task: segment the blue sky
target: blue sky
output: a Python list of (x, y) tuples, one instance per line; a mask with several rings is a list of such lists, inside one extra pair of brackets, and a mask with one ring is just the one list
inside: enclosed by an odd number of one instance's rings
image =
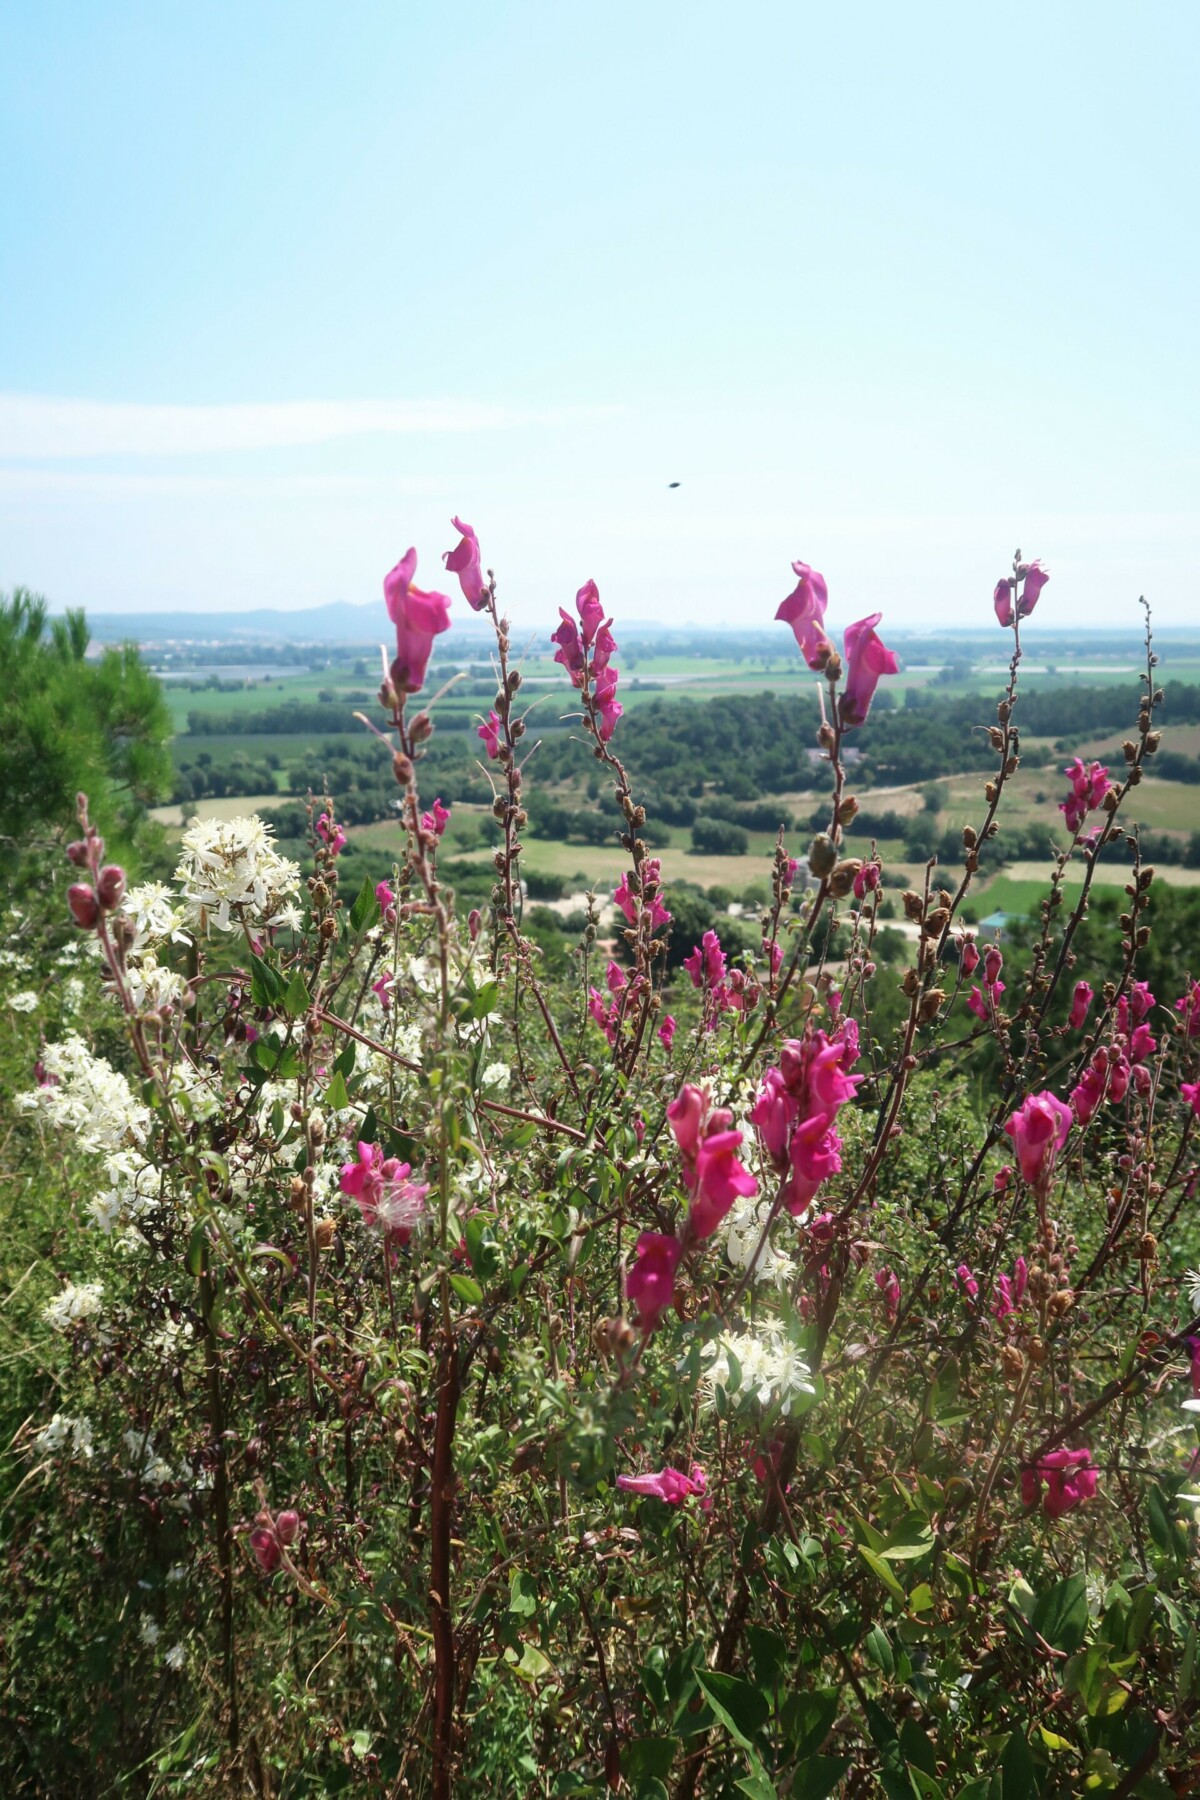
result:
[(1132, 625), (1143, 589), (1163, 624), (1192, 623), (1197, 566), (1197, 62), (1200, 10), (1192, 4), (888, 5), (527, 4), (73, 4), (42, 0), (0, 14), (0, 588), (19, 582), (96, 611), (367, 601), (410, 541), (431, 578), (456, 510), (474, 523), (515, 618), (542, 622), (591, 575), (616, 618), (765, 623), (790, 586), (793, 557), (824, 568), (839, 622), (879, 608), (898, 627), (986, 625), (991, 587), (1018, 543), (1053, 570), (1042, 606), (1055, 624)]

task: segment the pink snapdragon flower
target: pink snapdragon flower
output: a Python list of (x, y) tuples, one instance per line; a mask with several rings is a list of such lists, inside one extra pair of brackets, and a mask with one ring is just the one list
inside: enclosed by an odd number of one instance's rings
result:
[(336, 857), (344, 847), (347, 841), (346, 835), (340, 824), (336, 825), (332, 822), (328, 813), (321, 813), (315, 825), (315, 832), (329, 848), (331, 855)]
[(724, 979), (726, 971), (726, 959), (716, 932), (710, 929), (703, 933), (701, 945), (695, 947), (683, 963), (694, 987), (700, 988), (707, 984), (711, 988), (717, 988)]
[(1028, 1285), (1028, 1268), (1024, 1256), (1017, 1256), (1012, 1277), (1002, 1273), (998, 1276), (991, 1306), (992, 1314), (1002, 1322), (1020, 1306)]
[(343, 1165), (340, 1181), (342, 1192), (355, 1200), (365, 1223), (382, 1231), (386, 1239), (406, 1245), (424, 1213), (428, 1184), (411, 1181), (411, 1166), (394, 1158), (385, 1159), (380, 1145), (358, 1142), (358, 1161)]
[(677, 1022), (673, 1015), (668, 1013), (664, 1017), (657, 1031), (657, 1035), (665, 1051), (670, 1052), (677, 1027)]
[[(651, 930), (656, 931), (670, 923), (672, 916), (663, 903), (660, 895), (661, 873), (661, 859), (647, 857), (642, 863), (642, 887), (643, 909), (649, 913)], [(637, 918), (636, 873), (630, 871), (622, 875), (613, 895), (613, 900), (630, 925), (635, 925)]]
[(1174, 1005), (1174, 1010), (1180, 1014), (1180, 1023), (1186, 1037), (1190, 1039), (1200, 1036), (1200, 981), (1191, 980), (1186, 992)]
[(700, 1497), (703, 1506), (707, 1488), (706, 1476), (700, 1466), (693, 1463), (689, 1476), (669, 1466), (658, 1472), (634, 1476), (619, 1475), (615, 1483), (621, 1490), (641, 1496), (654, 1497), (671, 1506), (680, 1506), (693, 1497)]
[(972, 1300), (977, 1299), (979, 1292), (979, 1283), (967, 1263), (961, 1263), (956, 1270), (956, 1279), (965, 1296)]
[(480, 610), (486, 598), (487, 588), (483, 578), (478, 538), (471, 526), (454, 516), (452, 525), (461, 534), (459, 543), (442, 557), (446, 571), (457, 574), (464, 597), (474, 611)]
[(1048, 1517), (1058, 1519), (1095, 1495), (1098, 1483), (1098, 1472), (1087, 1449), (1074, 1450), (1058, 1449), (1048, 1453), (1036, 1464), (1021, 1471), (1022, 1502), (1028, 1509), (1036, 1506), (1044, 1483), (1047, 1488), (1042, 1507)]
[(607, 668), (596, 676), (594, 695), (595, 704), (600, 716), (599, 735), (603, 744), (610, 741), (618, 721), (623, 714), (624, 708), (616, 698), (618, 672), (612, 668)]
[(744, 1138), (742, 1132), (732, 1129), (732, 1113), (712, 1106), (708, 1091), (686, 1083), (667, 1109), (667, 1118), (682, 1155), (684, 1183), (691, 1198), (689, 1221), (693, 1236), (703, 1239), (712, 1234), (738, 1198), (757, 1194), (757, 1181), (736, 1156)]
[(262, 1573), (270, 1575), (281, 1564), (284, 1548), (294, 1543), (299, 1535), (301, 1524), (299, 1514), (293, 1509), (284, 1509), (274, 1516), (265, 1510), (258, 1515), (256, 1524), (249, 1534), (249, 1542)]
[(375, 894), (376, 901), (380, 908), (384, 923), (391, 925), (395, 923), (396, 915), (395, 911), (396, 897), (387, 879), (381, 881), (376, 885)]
[(1085, 1023), (1094, 998), (1094, 992), (1087, 980), (1080, 980), (1075, 985), (1070, 1014), (1067, 1022), (1070, 1029), (1075, 1030), (1081, 1029)]
[(1193, 1114), (1200, 1118), (1200, 1080), (1194, 1083), (1180, 1083), (1180, 1096), (1184, 1103), (1191, 1108)]
[(876, 857), (864, 862), (853, 877), (852, 888), (855, 899), (862, 902), (868, 893), (876, 891), (880, 885), (882, 874), (882, 865)]
[(400, 693), (412, 693), (420, 690), (424, 683), (434, 638), (449, 628), (449, 597), (438, 592), (420, 590), (412, 585), (417, 563), (416, 550), (411, 548), (384, 580), (384, 593), (388, 614), (396, 629), (397, 652), (390, 671), (393, 684)]
[(889, 1322), (893, 1323), (898, 1315), (901, 1297), (901, 1289), (899, 1280), (894, 1270), (886, 1266), (874, 1271), (874, 1281), (882, 1297)]
[(386, 1014), (390, 1011), (394, 977), (392, 971), (386, 969), (371, 985), (372, 989), (379, 1001), (382, 1011)]
[(792, 563), (793, 572), (799, 577), (796, 589), (780, 604), (775, 617), (791, 626), (798, 645), (808, 667), (815, 671), (824, 670), (833, 648), (822, 627), (827, 606), (827, 585), (824, 577), (801, 560)]
[(500, 756), (500, 734), (502, 727), (502, 720), (495, 710), (490, 710), (487, 719), (476, 728), (476, 734), (482, 742), (488, 758), (494, 760)]
[(847, 674), (839, 705), (839, 714), (843, 728), (857, 727), (866, 721), (878, 681), (882, 675), (898, 673), (899, 658), (883, 644), (875, 629), (882, 617), (878, 611), (848, 626), (844, 634)]
[(450, 818), (450, 810), (446, 808), (438, 797), (434, 802), (432, 810), (423, 814), (421, 820), (422, 830), (426, 833), (440, 838), (444, 833)]
[(970, 977), (980, 962), (980, 953), (974, 939), (967, 937), (962, 942), (959, 958), (960, 968), (964, 976)]
[[(1002, 627), (1011, 627), (1016, 620), (1029, 616), (1035, 608), (1042, 589), (1050, 577), (1038, 560), (1018, 566), (1016, 576), (1002, 578), (995, 586), (993, 602), (998, 621)], [(1018, 582), (1023, 579), (1024, 586), (1014, 615), (1013, 598)]]
[(644, 1232), (638, 1237), (635, 1264), (626, 1277), (626, 1294), (637, 1309), (639, 1323), (646, 1334), (652, 1333), (673, 1303), (675, 1274), (682, 1252), (682, 1246), (676, 1237), (654, 1232)]
[(838, 1109), (854, 1098), (862, 1078), (848, 1072), (858, 1055), (858, 1023), (847, 1017), (831, 1038), (822, 1030), (809, 1030), (803, 1039), (786, 1041), (781, 1048), (779, 1065), (765, 1070), (755, 1103), (748, 1116), (758, 1132), (764, 1154), (782, 1180), (782, 1202), (796, 1218), (806, 1213), (824, 1180), (841, 1170), (841, 1141), (834, 1127)]
[(991, 1022), (998, 1007), (1000, 996), (1005, 992), (1005, 983), (997, 980), (982, 990), (977, 986), (973, 986), (967, 1001), (968, 1008), (985, 1024)]
[(1106, 794), (1112, 790), (1107, 768), (1094, 761), (1086, 765), (1077, 757), (1063, 770), (1071, 785), (1071, 791), (1066, 800), (1059, 803), (1059, 810), (1063, 812), (1068, 827), (1074, 835), (1078, 833), (1090, 811), (1101, 805)]
[(1022, 1176), (1040, 1198), (1044, 1200), (1049, 1190), (1058, 1154), (1066, 1143), (1073, 1120), (1072, 1108), (1047, 1089), (1036, 1095), (1030, 1095), (1011, 1116), (1003, 1129), (1013, 1141)]

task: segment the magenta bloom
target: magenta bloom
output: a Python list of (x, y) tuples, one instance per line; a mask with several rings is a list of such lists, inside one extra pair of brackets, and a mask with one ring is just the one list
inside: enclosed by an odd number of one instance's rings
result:
[(396, 628), (397, 652), (391, 670), (391, 678), (397, 690), (403, 693), (415, 692), (423, 687), (434, 637), (449, 628), (449, 597), (437, 592), (426, 592), (411, 586), (417, 562), (416, 550), (411, 548), (384, 580), (384, 595), (389, 616)]
[(671, 1506), (680, 1506), (693, 1496), (704, 1497), (707, 1486), (704, 1471), (693, 1463), (689, 1476), (673, 1468), (636, 1476), (618, 1476), (615, 1481), (618, 1488), (637, 1495), (656, 1498)]
[(792, 564), (793, 570), (799, 578), (796, 588), (780, 605), (775, 617), (791, 626), (802, 654), (809, 668), (816, 671), (825, 667), (833, 647), (822, 628), (827, 605), (827, 586), (824, 577), (804, 562), (798, 561)]
[(284, 1547), (295, 1543), (301, 1528), (299, 1513), (292, 1509), (284, 1509), (274, 1517), (266, 1510), (259, 1514), (255, 1528), (249, 1533), (249, 1542), (262, 1573), (270, 1575), (280, 1565)]
[(1002, 1273), (998, 1276), (991, 1309), (997, 1320), (1002, 1321), (1018, 1308), (1026, 1291), (1028, 1280), (1028, 1269), (1025, 1259), (1019, 1256), (1016, 1261), (1012, 1278)]
[(500, 734), (502, 722), (498, 714), (491, 709), (486, 720), (477, 727), (477, 735), (482, 742), (489, 758), (494, 760), (498, 758), (500, 749)]
[(602, 742), (606, 743), (610, 741), (616, 725), (624, 710), (622, 704), (615, 699), (619, 673), (614, 669), (607, 668), (596, 676), (594, 694), (596, 708), (600, 715), (599, 734)]
[(450, 810), (446, 808), (438, 796), (435, 800), (432, 811), (424, 813), (421, 820), (422, 831), (441, 838), (450, 819)]
[(1076, 757), (1064, 770), (1071, 784), (1071, 791), (1066, 800), (1059, 803), (1059, 810), (1063, 812), (1068, 826), (1073, 834), (1078, 833), (1089, 812), (1102, 804), (1105, 796), (1112, 788), (1107, 768), (1094, 761), (1086, 765)]
[(316, 833), (328, 847), (332, 855), (336, 857), (344, 847), (347, 841), (345, 832), (340, 825), (334, 825), (328, 814), (323, 812), (316, 822), (315, 829)]
[(665, 1051), (670, 1052), (677, 1026), (674, 1016), (667, 1013), (658, 1029), (657, 1035)]
[(1200, 1118), (1200, 1080), (1194, 1083), (1181, 1083), (1180, 1090), (1180, 1097), (1196, 1116)]
[(343, 1166), (340, 1181), (342, 1192), (355, 1199), (365, 1223), (382, 1231), (386, 1237), (402, 1244), (407, 1243), (415, 1226), (424, 1212), (428, 1185), (412, 1182), (410, 1165), (394, 1158), (384, 1159), (381, 1146), (359, 1142), (358, 1161)]
[(869, 892), (876, 891), (880, 885), (882, 870), (880, 862), (876, 859), (870, 859), (863, 863), (853, 878), (852, 889), (855, 898), (861, 902)]
[(641, 1327), (648, 1334), (656, 1329), (663, 1315), (673, 1303), (675, 1274), (682, 1252), (682, 1246), (674, 1236), (645, 1231), (639, 1237), (636, 1248), (636, 1260), (625, 1281), (628, 1299), (636, 1306)]
[(586, 647), (591, 648), (604, 621), (604, 609), (599, 597), (598, 589), (594, 580), (589, 580), (576, 593), (576, 607), (581, 621), (583, 642)]
[(1080, 1030), (1086, 1021), (1094, 996), (1093, 989), (1086, 980), (1081, 980), (1076, 983), (1073, 994), (1072, 1006), (1068, 1021), (1069, 1029)]
[(875, 629), (883, 615), (877, 612), (847, 627), (844, 636), (845, 649), (848, 671), (839, 706), (843, 728), (858, 726), (866, 721), (877, 684), (882, 675), (898, 673), (899, 658), (883, 644)]
[(1029, 1096), (1003, 1127), (1013, 1141), (1022, 1176), (1043, 1200), (1048, 1192), (1058, 1154), (1066, 1143), (1073, 1120), (1072, 1108), (1047, 1089), (1039, 1094)]
[(994, 608), (998, 621), (1002, 627), (1011, 627), (1015, 621), (1012, 600), (1013, 579), (1005, 577), (996, 583), (993, 599)]
[(874, 1279), (883, 1299), (889, 1322), (894, 1322), (898, 1314), (901, 1297), (900, 1283), (897, 1274), (889, 1267), (882, 1267), (875, 1272)]
[(1024, 583), (1017, 615), (1021, 618), (1029, 616), (1034, 610), (1043, 587), (1049, 579), (1049, 575), (1043, 568), (1040, 560), (1034, 560), (1025, 568)]
[(687, 1083), (667, 1109), (667, 1118), (681, 1152), (685, 1185), (692, 1200), (688, 1221), (694, 1237), (710, 1237), (739, 1196), (749, 1197), (757, 1193), (757, 1182), (736, 1156), (743, 1140), (742, 1132), (731, 1129), (732, 1116), (727, 1110), (714, 1108), (706, 1091)]
[(551, 640), (559, 646), (553, 659), (567, 670), (573, 685), (583, 687), (585, 664), (585, 650), (576, 625), (564, 609), (559, 608), (562, 624), (551, 635)]
[(956, 1270), (956, 1279), (965, 1295), (972, 1300), (978, 1297), (979, 1291), (979, 1284), (977, 1279), (966, 1263), (961, 1263)]
[(1025, 1506), (1032, 1507), (1037, 1504), (1044, 1483), (1047, 1488), (1042, 1507), (1048, 1518), (1057, 1519), (1096, 1495), (1098, 1481), (1098, 1472), (1087, 1449), (1072, 1451), (1060, 1449), (1046, 1454), (1037, 1464), (1023, 1470), (1021, 1477), (1022, 1501)]
[(789, 1146), (791, 1173), (784, 1193), (784, 1205), (793, 1216), (799, 1218), (807, 1212), (823, 1182), (841, 1169), (841, 1139), (833, 1127), (831, 1115), (816, 1114), (798, 1123), (792, 1135)]
[(1190, 1039), (1200, 1036), (1200, 981), (1192, 980), (1186, 993), (1175, 1003), (1174, 1010), (1180, 1014), (1180, 1021), (1186, 1037)]
[(82, 929), (93, 929), (99, 921), (101, 909), (98, 897), (93, 887), (86, 883), (76, 883), (69, 886), (67, 892), (67, 903), (75, 924)]
[(375, 898), (385, 918), (390, 911), (394, 909), (396, 897), (386, 878), (377, 884), (375, 890)]
[(463, 594), (473, 610), (479, 611), (485, 601), (487, 590), (483, 579), (478, 539), (472, 527), (456, 517), (452, 519), (453, 527), (461, 533), (459, 544), (442, 556), (446, 571), (457, 574)]
[(966, 938), (962, 945), (959, 959), (961, 972), (968, 977), (972, 975), (980, 960), (980, 954), (974, 939)]
[(710, 929), (703, 934), (702, 942), (684, 961), (683, 966), (690, 976), (693, 986), (700, 988), (706, 983), (714, 989), (724, 978), (726, 970), (726, 959), (716, 932)]

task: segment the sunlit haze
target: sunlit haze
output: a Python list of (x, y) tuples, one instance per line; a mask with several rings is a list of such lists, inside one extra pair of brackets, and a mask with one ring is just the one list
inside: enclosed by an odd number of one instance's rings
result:
[(541, 621), (591, 575), (615, 614), (674, 626), (767, 623), (802, 556), (828, 574), (832, 623), (878, 608), (895, 628), (986, 627), (992, 586), (1018, 544), (1052, 569), (1042, 615), (1056, 626), (1135, 626), (1143, 590), (1163, 625), (1191, 622), (1197, 562), (1195, 84), (1200, 12), (1182, 5), (857, 6), (276, 5), (101, 9), (47, 1), (7, 11), (0, 40), (0, 589), (20, 583), (93, 612), (287, 607), (369, 599), (410, 542), (432, 580), (456, 511), (474, 524), (512, 612)]

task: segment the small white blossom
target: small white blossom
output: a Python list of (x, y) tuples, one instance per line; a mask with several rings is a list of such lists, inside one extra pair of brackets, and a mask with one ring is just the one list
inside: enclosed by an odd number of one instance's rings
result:
[(31, 990), (21, 990), (9, 996), (7, 1004), (11, 1010), (20, 1013), (30, 1013), (37, 1009), (40, 1003), (38, 994)]
[(1200, 1312), (1200, 1270), (1189, 1270), (1185, 1272), (1184, 1282), (1188, 1292), (1190, 1306), (1193, 1313)]
[(150, 1125), (150, 1111), (135, 1099), (127, 1081), (104, 1060), (93, 1056), (77, 1033), (70, 1033), (62, 1042), (46, 1046), (41, 1057), (47, 1074), (56, 1079), (19, 1096), (23, 1110), (40, 1110), (53, 1124), (74, 1134), (81, 1149), (106, 1153), (144, 1142)]
[(506, 1063), (498, 1061), (489, 1064), (482, 1070), (481, 1083), (484, 1088), (508, 1089), (511, 1078), (511, 1070)]
[(736, 1199), (725, 1224), (725, 1247), (728, 1260), (735, 1269), (745, 1272), (754, 1261), (753, 1280), (755, 1284), (770, 1283), (780, 1287), (789, 1284), (795, 1272), (794, 1262), (786, 1254), (776, 1249), (769, 1235), (756, 1256), (772, 1203), (752, 1195)]
[(187, 904), (188, 914), (202, 929), (212, 926), (227, 932), (243, 927), (265, 928), (298, 921), (295, 899), (300, 889), (300, 868), (278, 854), (274, 846), (271, 828), (257, 815), (226, 820), (195, 821), (184, 834), (176, 876)]
[(39, 1432), (35, 1441), (37, 1449), (42, 1453), (56, 1456), (65, 1453), (85, 1461), (93, 1456), (93, 1430), (90, 1420), (85, 1416), (75, 1418), (55, 1412), (50, 1421)]
[(810, 1369), (776, 1320), (764, 1324), (759, 1333), (725, 1334), (710, 1347), (711, 1359), (704, 1371), (702, 1395), (705, 1405), (715, 1405), (717, 1389), (723, 1389), (734, 1404), (752, 1400), (765, 1407), (775, 1403), (786, 1416), (798, 1395), (815, 1393)]
[(154, 1647), (158, 1642), (161, 1635), (160, 1626), (148, 1615), (142, 1615), (139, 1627), (139, 1635), (142, 1643), (149, 1647)]
[(53, 1330), (65, 1332), (81, 1320), (98, 1318), (102, 1311), (104, 1285), (99, 1282), (80, 1284), (69, 1283), (44, 1307), (42, 1316)]
[(151, 946), (156, 946), (168, 940), (185, 943), (191, 941), (183, 928), (183, 912), (173, 891), (163, 883), (149, 882), (128, 890), (122, 905), (122, 913), (134, 926), (135, 936), (130, 955), (139, 956)]
[(176, 1644), (166, 1651), (164, 1661), (167, 1667), (173, 1672), (180, 1672), (186, 1664), (186, 1650), (183, 1644)]

